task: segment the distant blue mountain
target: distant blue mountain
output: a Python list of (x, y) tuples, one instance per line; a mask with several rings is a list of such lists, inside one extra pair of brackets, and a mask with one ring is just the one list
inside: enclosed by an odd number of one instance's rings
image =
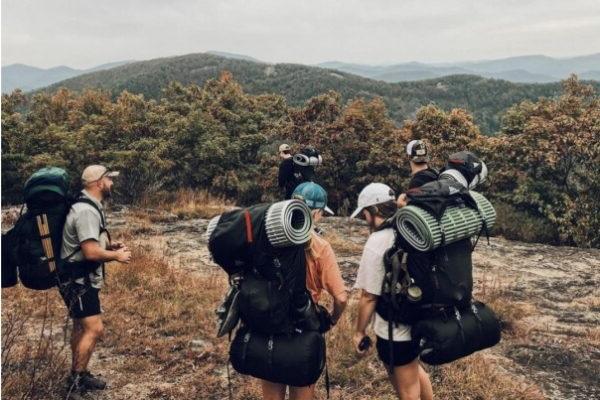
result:
[(460, 74), (478, 75), (484, 77), (526, 83), (540, 83), (555, 82), (563, 79), (576, 72), (583, 79), (600, 80), (600, 53), (590, 55), (568, 58), (554, 58), (540, 55), (524, 56), (493, 60), (452, 63), (430, 64), (412, 62), (390, 65), (369, 65), (345, 63), (335, 61), (318, 64), (318, 66), (337, 70), (387, 82), (396, 82), (428, 79)]
[(75, 69), (65, 66), (60, 66), (46, 69), (20, 64), (13, 64), (1, 67), (1, 89), (2, 93), (8, 93), (18, 88), (24, 91), (28, 91), (47, 86), (60, 81), (87, 73), (108, 69), (130, 63), (132, 61), (121, 61), (101, 65), (88, 69), (83, 70)]

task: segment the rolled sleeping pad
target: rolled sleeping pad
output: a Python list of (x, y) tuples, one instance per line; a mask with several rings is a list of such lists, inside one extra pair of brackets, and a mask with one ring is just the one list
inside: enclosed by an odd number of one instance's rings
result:
[(262, 334), (250, 331), (246, 328), (241, 328), (237, 332), (230, 348), (230, 360), (234, 368), (238, 373), (282, 384), (301, 387), (313, 384), (318, 380), (324, 368), (325, 362), (325, 340), (319, 332), (311, 331), (295, 332), (291, 334), (276, 335)]
[(478, 207), (479, 211), (466, 207), (451, 206), (446, 209), (441, 219), (441, 226), (434, 216), (419, 207), (410, 205), (401, 208), (396, 215), (396, 226), (398, 231), (407, 242), (417, 251), (426, 252), (436, 249), (442, 244), (442, 238), (446, 245), (470, 237), (481, 231), (483, 224), (482, 215), (488, 229), (492, 228), (496, 219), (496, 213), (490, 202), (482, 195), (473, 191), (469, 192)]
[(268, 209), (265, 220), (266, 230), (268, 239), (271, 245), (278, 248), (304, 244), (310, 240), (312, 225), (312, 218), (310, 208), (302, 201), (293, 199), (275, 203)]
[[(265, 226), (268, 239), (270, 243), (273, 247), (285, 247), (304, 244), (309, 241), (312, 228), (312, 219), (309, 207), (303, 202), (299, 200), (294, 199), (273, 203), (267, 210), (265, 218)], [(205, 235), (208, 241), (221, 219), (220, 214), (209, 221)], [(236, 212), (241, 212), (244, 210), (240, 209)]]
[(474, 302), (471, 307), (452, 315), (422, 320), (413, 325), (411, 332), (413, 342), (421, 348), (420, 360), (432, 365), (438, 365), (451, 362), (497, 344), (501, 338), (501, 326), (499, 320), (491, 309), (481, 302)]

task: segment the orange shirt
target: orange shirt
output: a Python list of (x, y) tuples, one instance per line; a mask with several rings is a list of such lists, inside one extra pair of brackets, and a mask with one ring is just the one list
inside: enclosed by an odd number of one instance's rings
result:
[(334, 297), (341, 294), (347, 290), (344, 282), (331, 245), (323, 238), (314, 232), (312, 234), (310, 245), (306, 250), (307, 271), (306, 278), (306, 286), (316, 304), (318, 302), (323, 290), (324, 290)]

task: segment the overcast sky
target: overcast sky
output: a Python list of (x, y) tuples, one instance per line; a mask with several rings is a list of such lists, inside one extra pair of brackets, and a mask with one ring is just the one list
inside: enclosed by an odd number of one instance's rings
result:
[(333, 60), (372, 64), (414, 61), (439, 62), (488, 59), (530, 54), (542, 54), (559, 57), (588, 54), (600, 51), (600, 0), (345, 0), (341, 1), (285, 0), (246, 1), (240, 0), (164, 0), (1, 0), (2, 65), (23, 63), (40, 67), (66, 65), (77, 68), (86, 68), (109, 62), (124, 60), (139, 60), (215, 50), (244, 54), (269, 62), (294, 62), (310, 64)]

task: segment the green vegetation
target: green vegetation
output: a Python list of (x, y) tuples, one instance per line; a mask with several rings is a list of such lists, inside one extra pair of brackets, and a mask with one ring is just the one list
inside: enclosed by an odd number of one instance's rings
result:
[(185, 189), (204, 189), (242, 205), (276, 199), (277, 145), (285, 140), (296, 148), (310, 144), (320, 149), (325, 161), (318, 171), (318, 180), (329, 190), (331, 206), (341, 212), (353, 207), (359, 190), (370, 181), (383, 181), (402, 192), (410, 173), (403, 153), (405, 144), (414, 137), (428, 140), (434, 151), (434, 165), (441, 167), (447, 155), (456, 150), (470, 149), (482, 155), (491, 170), (490, 182), (484, 189), (489, 197), (531, 217), (527, 220), (556, 226), (560, 243), (600, 247), (600, 215), (597, 204), (600, 192), (600, 100), (592, 87), (583, 85), (574, 77), (564, 82), (564, 91), (561, 97), (517, 104), (504, 115), (501, 133), (493, 137), (482, 135), (472, 115), (461, 109), (444, 110), (432, 105), (420, 108), (400, 129), (394, 123), (382, 98), (358, 98), (345, 103), (340, 93), (330, 91), (311, 98), (298, 107), (289, 106), (282, 95), (248, 95), (229, 73), (222, 73), (219, 79), (208, 80), (204, 86), (168, 83), (159, 101), (125, 91), (113, 99), (109, 93), (97, 89), (76, 93), (63, 88), (52, 94), (40, 93), (28, 98), (18, 91), (2, 97), (2, 202), (18, 202), (21, 184), (35, 169), (50, 164), (67, 168), (75, 178), (86, 164), (105, 163), (124, 171), (119, 187), (122, 200), (136, 201), (162, 191)]
[[(226, 58), (210, 54), (193, 54), (132, 63), (113, 69), (82, 75), (51, 86), (46, 90), (54, 92), (62, 86), (75, 91), (81, 91), (87, 88), (103, 88), (116, 98), (125, 90), (131, 93), (142, 94), (148, 99), (159, 100), (163, 95), (162, 91), (172, 80), (187, 85), (191, 84), (204, 85), (208, 80), (218, 78), (223, 71), (230, 71), (249, 94), (275, 94), (283, 95), (291, 106), (300, 106), (311, 98), (332, 90), (340, 94), (342, 103), (360, 97), (368, 100), (378, 97), (382, 98), (395, 125), (401, 125), (405, 119), (413, 118), (416, 111), (423, 106), (434, 104), (443, 109), (463, 108), (472, 112), (475, 120), (486, 135), (499, 131), (501, 114), (513, 104), (526, 100), (534, 101), (541, 97), (553, 97), (560, 93), (560, 83), (538, 84), (522, 84), (470, 75), (459, 75), (414, 82), (388, 83), (322, 68), (290, 64), (269, 64)], [(595, 82), (596, 87), (600, 87), (600, 82)]]

